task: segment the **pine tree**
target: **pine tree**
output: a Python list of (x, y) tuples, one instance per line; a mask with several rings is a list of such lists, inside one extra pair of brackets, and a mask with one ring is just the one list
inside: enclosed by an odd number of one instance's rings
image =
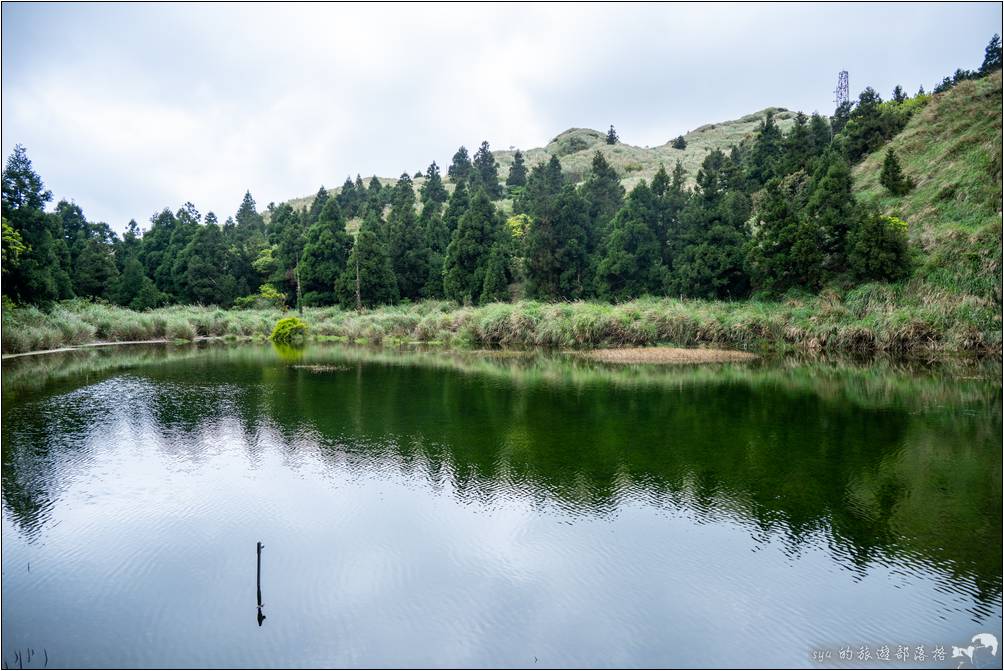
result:
[(421, 294), (425, 298), (444, 298), (443, 277), (443, 269), (446, 255), (446, 251), (450, 241), (451, 233), (442, 216), (439, 205), (424, 207), (419, 218), (418, 224), (424, 238), (424, 243), (428, 248), (428, 275)]
[(27, 249), (21, 254), (17, 267), (9, 270), (4, 286), (4, 292), (20, 302), (45, 302), (72, 297), (72, 284), (68, 270), (70, 266), (69, 252), (63, 234), (59, 217), (46, 214), (43, 209), (52, 197), (39, 175), (35, 172), (23, 146), (17, 144), (6, 162), (2, 175), (2, 215)]
[(848, 242), (848, 256), (851, 274), (857, 282), (881, 281), (894, 282), (905, 278), (909, 275), (910, 267), (906, 229), (906, 223), (894, 217), (883, 216), (874, 211), (861, 218), (852, 230)]
[(686, 148), (687, 144), (686, 140), (683, 135), (679, 135), (672, 141), (671, 146), (675, 149), (682, 150)]
[(207, 305), (229, 306), (235, 297), (235, 283), (233, 278), (227, 271), (227, 252), (221, 228), (213, 222), (200, 226), (178, 258), (178, 267), (181, 268), (178, 281), (178, 294), (184, 301)]
[(766, 184), (762, 201), (755, 212), (756, 224), (747, 257), (751, 270), (753, 288), (773, 294), (781, 294), (794, 287), (815, 292), (819, 288), (822, 275), (821, 237), (815, 225), (800, 216), (791, 202), (791, 198), (782, 190), (780, 180), (774, 178)]
[(984, 60), (979, 71), (982, 76), (986, 76), (992, 72), (1002, 68), (1002, 48), (1000, 35), (994, 34), (990, 41), (985, 49), (985, 55)]
[(586, 202), (589, 222), (587, 241), (587, 253), (591, 255), (596, 253), (609, 229), (610, 223), (617, 212), (623, 205), (625, 192), (615, 171), (606, 160), (602, 153), (598, 151), (593, 156), (590, 173), (581, 188), (582, 194)]
[(235, 220), (236, 224), (239, 229), (264, 231), (265, 228), (263, 218), (256, 210), (256, 203), (248, 190), (245, 195), (239, 207), (235, 216)]
[(513, 163), (506, 181), (506, 185), (511, 188), (525, 187), (527, 179), (527, 171), (524, 160), (524, 157), (521, 151), (516, 150), (513, 156)]
[(483, 141), (475, 154), (472, 165), (471, 182), (472, 189), (476, 184), (482, 187), (492, 200), (496, 200), (502, 196), (502, 190), (499, 180), (497, 163), (491, 152), (488, 141)]
[(560, 160), (553, 154), (547, 164), (539, 163), (532, 168), (528, 178), (526, 187), (514, 204), (514, 212), (530, 214), (532, 218), (537, 213), (545, 209), (560, 192), (563, 184)]
[(479, 299), (479, 304), (486, 304), (492, 302), (503, 302), (508, 301), (510, 297), (508, 288), (509, 280), (508, 261), (506, 251), (506, 245), (497, 240), (492, 246), (489, 252), (483, 283)]
[(609, 235), (605, 243), (602, 257), (597, 268), (596, 282), (598, 295), (607, 300), (622, 301), (648, 294), (659, 294), (663, 292), (666, 280), (666, 270), (662, 260), (662, 250), (655, 230), (657, 215), (655, 197), (648, 185), (643, 180), (630, 193), (624, 206), (614, 218)]
[(347, 177), (335, 199), (343, 216), (350, 218), (356, 216), (357, 199), (356, 188), (354, 183), (351, 177)]
[(448, 194), (441, 177), (439, 168), (434, 160), (428, 167), (425, 174), (425, 181), (420, 190), (421, 201), (424, 208), (433, 207), (437, 207), (447, 201)]
[(844, 101), (836, 108), (831, 119), (831, 129), (833, 137), (840, 134), (850, 119), (851, 113), (853, 109), (853, 104), (849, 101)]
[(345, 230), (345, 223), (336, 199), (329, 198), (318, 215), (316, 222), (307, 229), (300, 269), (304, 305), (331, 305), (336, 303), (335, 288), (336, 283), (345, 270), (353, 239)]
[(323, 185), (322, 185), (316, 195), (309, 208), (307, 221), (306, 224), (308, 227), (317, 221), (318, 216), (329, 198), (329, 194)]
[(783, 167), (780, 163), (783, 151), (783, 136), (774, 119), (773, 112), (768, 111), (755, 136), (748, 159), (746, 178), (752, 190), (757, 190), (764, 184), (772, 178), (781, 175)]
[(613, 125), (611, 125), (606, 136), (606, 144), (610, 145), (614, 145), (619, 142), (619, 138), (617, 134)]
[(362, 223), (345, 268), (336, 285), (336, 294), (342, 307), (359, 309), (398, 302), (398, 291), (389, 253), (380, 233), (382, 225), (376, 212), (370, 209)]
[(461, 146), (452, 158), (452, 162), (448, 170), (448, 177), (454, 184), (458, 184), (467, 180), (472, 172), (472, 165), (466, 147)]
[(415, 213), (415, 199), (410, 178), (404, 173), (395, 188), (394, 200), (387, 224), (389, 236), (389, 249), (393, 271), (395, 275), (400, 298), (414, 300), (421, 298), (423, 290), (428, 281), (429, 265), (429, 250), (422, 230), (417, 223)]
[(819, 155), (830, 145), (831, 139), (831, 131), (830, 126), (826, 119), (817, 113), (813, 113), (810, 119), (810, 133), (812, 140), (812, 151), (813, 155)]
[(898, 196), (906, 195), (913, 187), (913, 183), (903, 172), (894, 151), (890, 148), (886, 152), (880, 176), (880, 183), (892, 194)]
[(444, 266), (444, 288), (447, 298), (466, 304), (478, 304), (484, 287), (484, 279), (488, 259), (492, 246), (497, 240), (501, 226), (497, 213), (487, 194), (482, 189), (478, 189), (471, 198), (469, 206), (460, 218), (447, 250)]
[(110, 246), (105, 245), (96, 239), (92, 238), (85, 242), (77, 260), (73, 279), (74, 291), (77, 296), (97, 298), (109, 298), (116, 283), (119, 274)]
[(857, 218), (857, 205), (852, 191), (853, 182), (849, 165), (836, 151), (829, 151), (821, 158), (820, 165), (810, 187), (810, 195), (805, 207), (805, 214), (819, 232), (822, 270), (828, 279), (839, 276), (847, 270), (847, 235)]
[(590, 222), (587, 203), (572, 185), (566, 185), (554, 201), (553, 205), (534, 218), (525, 240), (526, 250), (525, 259), (528, 296), (544, 300), (575, 300), (585, 295), (591, 283), (588, 243)]
[(468, 208), (470, 204), (470, 198), (465, 182), (459, 182), (453, 193), (450, 197), (443, 217), (444, 223), (451, 237), (456, 230), (461, 217)]

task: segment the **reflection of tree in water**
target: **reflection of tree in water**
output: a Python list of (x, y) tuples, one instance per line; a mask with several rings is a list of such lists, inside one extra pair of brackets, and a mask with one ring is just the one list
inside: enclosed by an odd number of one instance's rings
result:
[[(169, 365), (136, 367), (147, 389), (137, 413), (155, 425), (165, 449), (189, 449), (197, 461), (198, 434), (222, 419), (237, 420), (252, 451), (267, 430), (289, 450), (306, 435), (319, 443), (326, 458), (352, 470), (392, 469), (421, 476), (435, 486), (448, 482), (457, 497), (478, 502), (519, 495), (581, 515), (607, 515), (629, 496), (705, 519), (724, 518), (745, 524), (754, 538), (782, 537), (787, 552), (794, 554), (824, 533), (836, 559), (862, 573), (872, 562), (907, 557), (927, 562), (986, 604), (999, 600), (1001, 527), (1000, 390), (994, 379), (953, 390), (951, 382), (919, 377), (912, 395), (910, 378), (901, 373), (877, 380), (872, 373), (819, 368), (814, 388), (812, 366), (786, 371), (723, 367), (654, 373), (549, 364), (505, 374), (511, 363), (498, 363), (495, 369), (408, 366), (388, 358), (340, 354), (348, 365), (326, 373), (293, 367), (267, 351), (183, 356)], [(63, 422), (43, 413), (17, 412), (15, 430), (4, 424), (4, 501), (22, 527), (40, 518), (55, 471), (46, 451), (54, 444), (45, 436), (88, 435), (100, 417), (93, 413)], [(901, 405), (912, 396), (944, 409), (925, 411)], [(944, 400), (951, 393), (968, 394), (951, 403)]]

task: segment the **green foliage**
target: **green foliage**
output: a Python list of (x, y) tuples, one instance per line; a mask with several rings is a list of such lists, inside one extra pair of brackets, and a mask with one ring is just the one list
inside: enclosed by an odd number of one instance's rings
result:
[(886, 152), (882, 167), (880, 178), (880, 182), (892, 195), (901, 196), (907, 194), (914, 186), (913, 181), (903, 173), (902, 169), (893, 149), (889, 148)]
[(300, 279), (302, 286), (304, 305), (332, 305), (336, 303), (335, 286), (338, 279), (345, 270), (353, 239), (346, 231), (343, 217), (336, 199), (328, 198), (318, 214), (317, 219), (307, 230), (303, 253), (300, 263)]
[(616, 214), (602, 251), (596, 274), (596, 291), (599, 296), (608, 300), (622, 301), (644, 295), (655, 295), (663, 292), (666, 281), (666, 269), (663, 263), (661, 246), (656, 231), (658, 214), (656, 208), (655, 196), (646, 183), (642, 182), (631, 191), (623, 208)]
[(511, 189), (515, 187), (521, 187), (525, 186), (527, 178), (527, 171), (524, 160), (523, 154), (517, 149), (513, 157), (513, 162), (506, 181), (506, 185)]
[(264, 284), (259, 287), (258, 293), (238, 298), (234, 302), (234, 307), (240, 309), (275, 309), (280, 310), (285, 309), (286, 296), (280, 292), (272, 284)]
[(617, 134), (613, 125), (610, 125), (609, 129), (606, 135), (606, 144), (610, 145), (614, 145), (619, 142), (619, 138)]
[(488, 258), (494, 245), (502, 231), (502, 226), (497, 213), (488, 196), (483, 189), (478, 189), (471, 199), (469, 206), (460, 218), (448, 247), (444, 267), (444, 288), (446, 296), (451, 299), (466, 304), (476, 304), (480, 302), (485, 280)]
[(502, 195), (502, 189), (499, 179), (497, 162), (491, 152), (488, 141), (483, 141), (473, 159), (470, 183), (471, 189), (482, 187), (492, 200), (498, 200)]
[(549, 207), (535, 207), (533, 222), (526, 235), (525, 244), (526, 251), (525, 258), (528, 297), (547, 300), (559, 300), (576, 299), (585, 296), (590, 288), (590, 275), (588, 242), (590, 222), (587, 202), (572, 185), (566, 185)]
[(448, 194), (441, 177), (439, 168), (434, 160), (428, 167), (425, 174), (425, 181), (420, 190), (421, 201), (424, 208), (437, 207), (441, 205), (447, 201)]
[(391, 264), (390, 254), (380, 232), (382, 224), (376, 212), (369, 210), (357, 236), (345, 268), (336, 285), (336, 296), (343, 307), (360, 309), (377, 305), (397, 302), (399, 298), (397, 283)]
[(879, 281), (894, 282), (905, 278), (909, 275), (910, 267), (907, 239), (907, 224), (903, 220), (874, 213), (862, 218), (851, 232), (848, 242), (848, 259), (851, 273), (857, 282)]
[(791, 289), (818, 290), (822, 277), (822, 242), (819, 228), (799, 214), (791, 202), (790, 195), (782, 191), (780, 180), (775, 178), (768, 183), (761, 201), (754, 211), (755, 226), (747, 258), (750, 266), (753, 288), (773, 295), (779, 295)]
[(1002, 66), (1002, 48), (1000, 35), (994, 34), (990, 41), (985, 49), (984, 59), (980, 69), (980, 74), (984, 76), (988, 75), (992, 72), (1001, 70)]
[(682, 134), (673, 139), (671, 145), (674, 149), (681, 150), (686, 149), (687, 145), (686, 140)]
[(276, 324), (271, 333), (270, 338), (273, 343), (280, 344), (289, 344), (301, 340), (305, 337), (307, 329), (307, 324), (302, 320), (297, 317), (287, 317), (279, 320)]
[(9, 225), (6, 219), (2, 218), (2, 256), (0, 256), (0, 265), (4, 274), (8, 272), (19, 264), (20, 258), (28, 249), (24, 243), (19, 232)]
[(454, 155), (447, 174), (451, 182), (458, 184), (466, 181), (472, 173), (472, 166), (468, 152), (465, 146), (461, 146)]

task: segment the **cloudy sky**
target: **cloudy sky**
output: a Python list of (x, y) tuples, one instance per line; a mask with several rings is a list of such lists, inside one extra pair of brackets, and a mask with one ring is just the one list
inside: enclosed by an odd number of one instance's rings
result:
[(92, 220), (104, 220), (120, 232), (131, 217), (145, 227), (152, 212), (189, 201), (224, 218), (234, 212), (247, 188), (261, 205), (341, 184), (347, 174), (394, 176), (422, 169), (433, 159), (444, 167), (459, 144), (472, 148), (485, 138), (496, 148), (541, 146), (562, 130), (574, 126), (604, 129), (613, 122), (626, 143), (652, 146), (704, 123), (731, 119), (771, 105), (830, 113), (837, 71), (849, 69), (852, 96), (869, 84), (886, 97), (897, 82), (913, 93), (921, 85), (929, 89), (957, 67), (977, 68), (985, 45), (1002, 24), (1000, 3), (825, 5), (299, 5), (5, 4), (2, 10), (2, 148), (5, 156), (21, 142), (56, 198), (74, 199)]

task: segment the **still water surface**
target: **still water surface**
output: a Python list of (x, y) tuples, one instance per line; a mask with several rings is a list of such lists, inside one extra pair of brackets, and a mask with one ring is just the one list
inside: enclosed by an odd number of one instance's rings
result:
[[(53, 666), (807, 666), (812, 650), (907, 645), (961, 645), (982, 631), (1001, 637), (1001, 366), (917, 366), (784, 361), (701, 367), (611, 367), (554, 356), (502, 356), (375, 352), (317, 344), (298, 354), (255, 345), (110, 349), (7, 361), (3, 364), (2, 479), (3, 658), (7, 666), (33, 648), (30, 667)], [(262, 623), (257, 622), (255, 542), (262, 541)]]

